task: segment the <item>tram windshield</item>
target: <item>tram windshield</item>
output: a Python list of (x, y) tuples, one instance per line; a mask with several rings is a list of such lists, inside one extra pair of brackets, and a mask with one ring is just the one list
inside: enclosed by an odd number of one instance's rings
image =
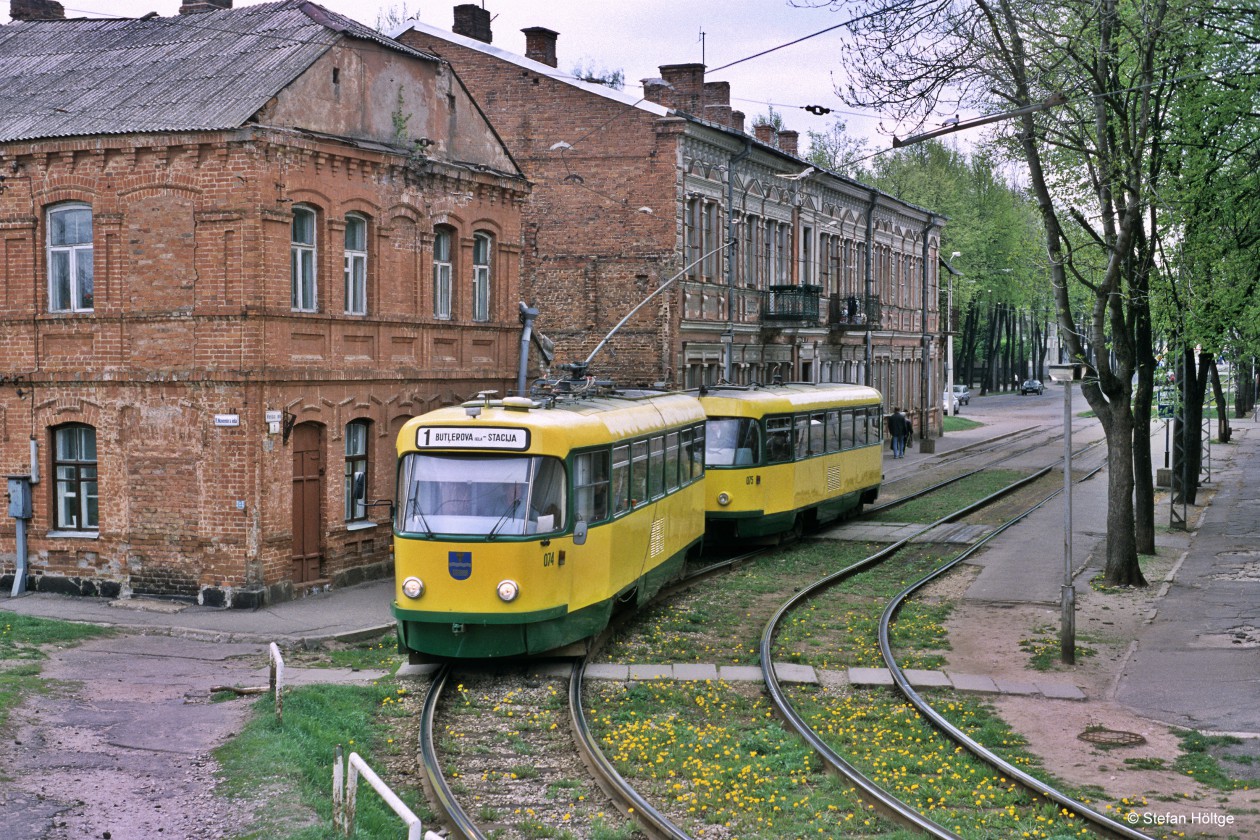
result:
[(756, 419), (746, 418), (711, 418), (706, 421), (705, 467), (742, 466), (756, 465), (760, 459), (760, 427)]
[(565, 471), (560, 459), (540, 456), (485, 456), (466, 454), (412, 454), (405, 455), (399, 474), (401, 504), (397, 511), (397, 529), (403, 532), (484, 537), (517, 536), (561, 531), (565, 523)]

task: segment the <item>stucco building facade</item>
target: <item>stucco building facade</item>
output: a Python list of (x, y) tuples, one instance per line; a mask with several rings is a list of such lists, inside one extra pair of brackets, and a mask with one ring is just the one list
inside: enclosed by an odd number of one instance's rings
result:
[(880, 388), (888, 403), (915, 411), (917, 429), (939, 430), (938, 249), (945, 218), (831, 172), (817, 169), (799, 156), (797, 132), (745, 124), (745, 115), (731, 108), (729, 84), (706, 79), (702, 64), (662, 65), (659, 78), (643, 80), (641, 95), (566, 74), (558, 54), (559, 33), (540, 27), (526, 28), (523, 56), (495, 44), (490, 11), (472, 4), (456, 7), (453, 32), (412, 20), (393, 33), (399, 40), (447, 59), (456, 68), (534, 186), (524, 211), (523, 293), (540, 311), (538, 327), (556, 342), (559, 360), (584, 360), (624, 316), (655, 292), (660, 293), (629, 320), (592, 362), (592, 370), (620, 381), (692, 388), (724, 379), (738, 383), (783, 381), (860, 382)]

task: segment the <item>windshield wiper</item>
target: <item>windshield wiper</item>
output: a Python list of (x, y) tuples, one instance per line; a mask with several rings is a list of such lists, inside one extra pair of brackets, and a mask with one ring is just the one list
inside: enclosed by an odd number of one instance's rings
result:
[(421, 509), (421, 505), (419, 499), (413, 499), (410, 509), (409, 514), (413, 513), (419, 520), (428, 538), (433, 539), (434, 532), (427, 522)]
[(487, 536), (487, 541), (495, 538), (499, 529), (511, 516), (520, 504), (521, 500), (518, 496), (511, 504), (506, 512), (500, 518), (496, 523)]

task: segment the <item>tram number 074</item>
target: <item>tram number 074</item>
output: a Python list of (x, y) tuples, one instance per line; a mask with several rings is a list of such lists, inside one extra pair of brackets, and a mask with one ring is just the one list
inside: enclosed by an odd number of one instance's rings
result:
[(543, 566), (547, 567), (555, 565), (561, 566), (565, 566), (565, 551), (561, 550), (558, 553), (554, 551), (544, 552), (543, 557)]

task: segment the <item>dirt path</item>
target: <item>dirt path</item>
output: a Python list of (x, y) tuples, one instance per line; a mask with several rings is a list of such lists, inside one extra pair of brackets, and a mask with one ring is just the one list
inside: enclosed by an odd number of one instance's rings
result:
[(209, 752), (241, 729), (249, 710), (249, 702), (210, 703), (210, 686), (222, 684), (255, 685), (259, 668), (267, 668), (266, 649), (262, 645), (208, 643), (168, 637), (122, 635), (53, 652), (41, 669), (50, 690), (30, 697), (12, 713), (7, 731), (13, 735), (0, 743), (0, 762), (5, 769), (0, 794), (0, 836), (8, 840), (59, 840), (73, 838), (172, 838), (176, 840), (215, 840), (232, 837), (241, 820), (214, 797), (216, 766)]

